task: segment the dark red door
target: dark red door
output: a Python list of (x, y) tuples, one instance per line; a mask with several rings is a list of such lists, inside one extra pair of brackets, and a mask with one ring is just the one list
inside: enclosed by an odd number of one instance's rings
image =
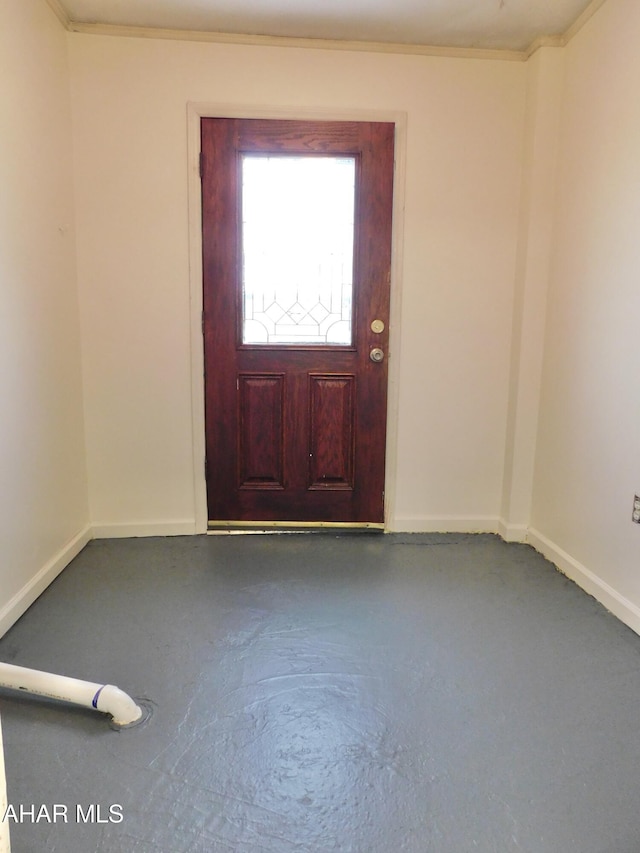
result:
[(304, 522), (383, 523), (384, 493), (394, 125), (385, 123), (280, 121), (247, 119), (202, 119), (203, 282), (204, 290), (205, 402), (208, 516), (211, 522)]

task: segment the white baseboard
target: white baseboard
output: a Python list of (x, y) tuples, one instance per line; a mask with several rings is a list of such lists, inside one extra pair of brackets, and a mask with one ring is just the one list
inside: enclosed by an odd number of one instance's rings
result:
[(165, 521), (149, 522), (111, 523), (99, 522), (92, 525), (93, 539), (149, 537), (157, 537), (191, 535), (196, 533), (196, 523), (194, 519), (179, 519)]
[(627, 599), (607, 583), (538, 531), (530, 528), (527, 534), (526, 541), (556, 566), (564, 574), (572, 580), (586, 592), (591, 595), (619, 619), (636, 633), (640, 634), (640, 608)]
[(528, 527), (526, 524), (518, 525), (510, 524), (501, 518), (498, 525), (498, 533), (504, 541), (511, 543), (523, 543), (527, 542)]
[(494, 517), (431, 516), (423, 517), (409, 517), (395, 516), (390, 522), (388, 528), (389, 532), (430, 533), (498, 533), (499, 527), (499, 519)]
[(93, 537), (91, 526), (87, 526), (81, 531), (69, 542), (32, 577), (25, 585), (0, 611), (0, 637), (8, 630), (70, 562), (74, 559)]

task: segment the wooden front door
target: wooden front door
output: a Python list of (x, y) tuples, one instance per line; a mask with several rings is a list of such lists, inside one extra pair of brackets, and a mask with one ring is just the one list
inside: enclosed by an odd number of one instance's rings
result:
[(319, 122), (218, 118), (201, 120), (206, 453), (208, 516), (211, 522), (329, 522), (382, 524), (384, 518), (387, 371), (394, 146), (394, 124), (361, 122)]

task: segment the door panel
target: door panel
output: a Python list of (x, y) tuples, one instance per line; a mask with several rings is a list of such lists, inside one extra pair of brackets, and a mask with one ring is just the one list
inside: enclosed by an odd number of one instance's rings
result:
[(239, 488), (252, 489), (284, 489), (284, 375), (252, 375), (240, 374), (238, 385), (238, 405), (239, 462), (240, 466)]
[(353, 489), (355, 464), (355, 376), (324, 375), (320, 376), (311, 374), (310, 379), (310, 414), (309, 489), (331, 488), (338, 489)]
[[(208, 513), (211, 521), (382, 523), (384, 519), (384, 473), (386, 429), (387, 364), (394, 125), (382, 123), (202, 119), (203, 282)], [(269, 285), (261, 290), (249, 338), (244, 320), (248, 281), (261, 270), (260, 257), (249, 264), (243, 254), (245, 234), (253, 226), (254, 243), (264, 248), (264, 265), (272, 279), (278, 278), (278, 267), (267, 257), (271, 243), (281, 240), (266, 217), (257, 228), (243, 219), (243, 176), (247, 155), (272, 158), (279, 169), (283, 158), (311, 158), (329, 183), (336, 167), (349, 166), (356, 179), (351, 178), (353, 235), (353, 259), (336, 261), (331, 246), (311, 264), (306, 248), (314, 222), (320, 241), (326, 241), (334, 213), (322, 220), (307, 204), (303, 230), (290, 215), (284, 236), (291, 239), (291, 258), (300, 257), (300, 282), (296, 278), (298, 266), (283, 264), (281, 296), (271, 299)], [(313, 287), (324, 292), (324, 284), (311, 283), (316, 267), (326, 267), (332, 277), (339, 266), (342, 279), (317, 301)], [(325, 333), (320, 344), (317, 329), (328, 328), (335, 318), (341, 324), (334, 336)], [(309, 195), (319, 205), (324, 188), (318, 183)], [(369, 355), (374, 347), (383, 350), (383, 360), (375, 363)], [(272, 196), (273, 220), (278, 222), (277, 187)], [(290, 188), (288, 208), (296, 205), (296, 187)]]

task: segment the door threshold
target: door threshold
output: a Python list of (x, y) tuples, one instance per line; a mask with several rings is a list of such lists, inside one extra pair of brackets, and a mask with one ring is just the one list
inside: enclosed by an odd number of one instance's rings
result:
[(259, 521), (208, 521), (207, 535), (256, 534), (299, 533), (311, 533), (339, 531), (360, 533), (365, 532), (373, 532), (384, 533), (384, 523), (364, 522), (327, 522), (273, 521), (269, 522)]

